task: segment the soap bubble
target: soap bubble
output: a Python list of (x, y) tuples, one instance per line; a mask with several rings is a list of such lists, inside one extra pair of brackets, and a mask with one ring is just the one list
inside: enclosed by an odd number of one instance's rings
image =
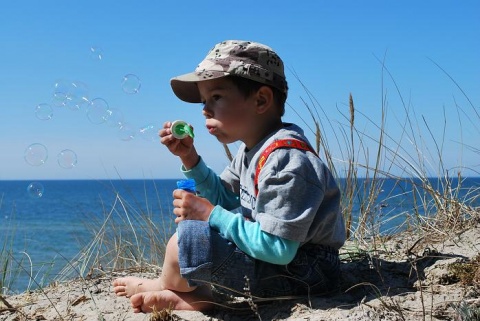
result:
[(90, 122), (94, 124), (99, 124), (103, 123), (108, 119), (110, 115), (109, 111), (108, 104), (104, 99), (100, 98), (94, 98), (90, 103), (87, 110), (87, 116)]
[(158, 135), (158, 131), (154, 125), (150, 124), (149, 124), (145, 126), (144, 126), (139, 129), (139, 133), (140, 137), (145, 140), (151, 142), (155, 142), (159, 139)]
[(107, 112), (108, 116), (107, 120), (107, 124), (111, 126), (112, 127), (120, 128), (122, 125), (124, 121), (123, 113), (119, 109), (115, 108), (109, 108)]
[(42, 184), (38, 182), (33, 182), (29, 184), (27, 188), (27, 191), (30, 196), (34, 198), (40, 198), (43, 196), (44, 192), (44, 188)]
[(103, 52), (102, 48), (96, 46), (92, 46), (90, 49), (90, 55), (93, 60), (102, 60), (103, 58)]
[(50, 120), (53, 116), (53, 112), (52, 108), (49, 104), (43, 103), (39, 104), (38, 104), (35, 109), (35, 114), (38, 119), (43, 120)]
[(125, 93), (130, 94), (135, 94), (139, 92), (141, 85), (140, 79), (135, 75), (133, 74), (128, 74), (123, 77), (122, 84), (122, 88)]
[(132, 128), (129, 124), (123, 123), (119, 129), (117, 134), (120, 139), (124, 141), (128, 141), (132, 140), (135, 136), (136, 131)]
[(33, 166), (38, 166), (43, 165), (46, 161), (48, 157), (48, 153), (47, 148), (42, 144), (38, 143), (34, 143), (27, 147), (24, 154), (25, 161), (29, 164)]
[(60, 152), (57, 156), (57, 161), (60, 166), (67, 169), (70, 169), (76, 166), (77, 162), (77, 157), (76, 153), (72, 150), (68, 149), (65, 149)]
[(79, 81), (75, 81), (70, 83), (68, 92), (66, 96), (66, 106), (73, 110), (77, 110), (84, 106), (86, 106), (89, 102), (88, 93), (88, 89), (87, 85)]

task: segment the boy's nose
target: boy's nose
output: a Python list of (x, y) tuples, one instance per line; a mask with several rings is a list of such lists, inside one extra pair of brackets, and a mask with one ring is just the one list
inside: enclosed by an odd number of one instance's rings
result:
[(208, 118), (212, 118), (213, 117), (213, 113), (208, 109), (206, 105), (205, 105), (202, 111), (203, 116), (208, 119)]

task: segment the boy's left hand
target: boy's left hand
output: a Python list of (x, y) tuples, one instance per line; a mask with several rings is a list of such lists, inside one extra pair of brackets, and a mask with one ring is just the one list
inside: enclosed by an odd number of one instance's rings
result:
[(190, 192), (180, 189), (175, 189), (173, 192), (174, 201), (173, 202), (174, 209), (173, 212), (177, 217), (174, 222), (178, 224), (181, 220), (195, 220), (208, 221), (210, 214), (214, 207), (207, 199), (197, 196)]

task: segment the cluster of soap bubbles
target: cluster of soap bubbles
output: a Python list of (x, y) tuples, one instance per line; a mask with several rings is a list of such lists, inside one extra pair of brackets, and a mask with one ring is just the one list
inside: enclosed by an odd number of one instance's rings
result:
[[(158, 139), (156, 127), (150, 124), (137, 129), (126, 122), (120, 109), (110, 107), (108, 102), (104, 98), (98, 97), (90, 97), (90, 93), (87, 84), (81, 81), (74, 81), (62, 79), (56, 81), (53, 85), (53, 91), (50, 103), (39, 103), (35, 108), (35, 117), (42, 121), (47, 121), (53, 119), (56, 108), (77, 111), (79, 110), (84, 111), (89, 122), (96, 125), (105, 124), (116, 129), (118, 138), (124, 141), (129, 141), (138, 136), (147, 141), (155, 141)], [(26, 163), (32, 166), (41, 166), (48, 160), (48, 149), (42, 144), (38, 143), (34, 143), (26, 148), (24, 156)], [(120, 83), (122, 91), (130, 96), (139, 93), (141, 86), (141, 80), (136, 74), (128, 73), (123, 76)], [(77, 164), (77, 155), (72, 149), (64, 149), (57, 154), (57, 162), (60, 167), (67, 169), (74, 168)], [(30, 196), (37, 197), (42, 197), (43, 193), (43, 185), (37, 181), (29, 185), (27, 189)], [(104, 57), (102, 48), (93, 45), (90, 49), (90, 54), (91, 58), (97, 61), (102, 61)]]
[[(149, 125), (139, 128), (134, 128), (125, 121), (122, 113), (119, 109), (110, 107), (108, 102), (104, 98), (98, 97), (94, 98), (90, 98), (88, 88), (86, 84), (80, 81), (57, 80), (54, 84), (53, 89), (52, 105), (45, 103), (38, 104), (35, 108), (35, 114), (38, 119), (43, 120), (48, 120), (52, 119), (54, 111), (54, 107), (64, 108), (72, 110), (85, 110), (88, 121), (93, 124), (107, 124), (112, 127), (118, 129), (118, 137), (124, 141), (128, 141), (132, 139), (137, 135), (147, 140), (151, 140), (156, 136), (156, 132), (152, 133), (153, 126)], [(122, 90), (128, 94), (135, 94), (139, 92), (141, 85), (140, 78), (133, 74), (126, 74), (122, 80)], [(97, 53), (98, 49), (92, 50)]]
[[(34, 166), (40, 166), (46, 163), (48, 156), (48, 151), (46, 146), (40, 143), (33, 143), (26, 148), (24, 154), (24, 158), (27, 164)], [(77, 164), (77, 155), (73, 150), (69, 149), (64, 149), (57, 154), (57, 162), (59, 166), (66, 169), (70, 169), (74, 168)]]
[(85, 107), (89, 105), (89, 94), (87, 85), (80, 81), (76, 81), (58, 80), (54, 83), (53, 90), (53, 96), (52, 100), (54, 105), (58, 107), (63, 107), (67, 108), (71, 110), (78, 110)]
[[(33, 143), (26, 148), (24, 154), (24, 158), (27, 164), (34, 166), (40, 166), (46, 163), (48, 158), (48, 151), (46, 146), (40, 143)], [(77, 164), (77, 155), (73, 150), (69, 149), (64, 149), (57, 154), (57, 162), (59, 166), (66, 169), (70, 169), (74, 168)], [(39, 182), (33, 182), (28, 185), (27, 191), (30, 196), (35, 198), (39, 198), (43, 196), (44, 190), (43, 185)]]

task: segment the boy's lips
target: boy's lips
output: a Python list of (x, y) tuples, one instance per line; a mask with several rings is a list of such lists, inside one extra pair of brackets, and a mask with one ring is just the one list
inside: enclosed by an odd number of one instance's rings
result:
[(214, 134), (216, 130), (216, 127), (208, 125), (206, 125), (206, 127), (208, 131), (210, 134)]

